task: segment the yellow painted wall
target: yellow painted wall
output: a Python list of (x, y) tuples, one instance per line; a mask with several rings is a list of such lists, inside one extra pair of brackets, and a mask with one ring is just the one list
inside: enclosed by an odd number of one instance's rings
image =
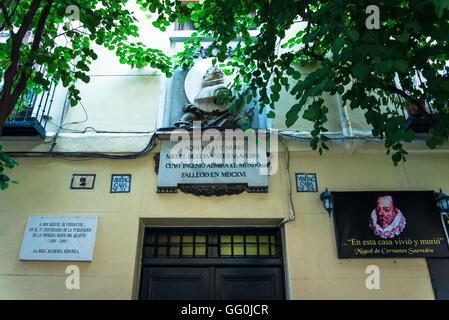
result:
[[(154, 152), (136, 160), (83, 160), (44, 158), (19, 158), (20, 166), (14, 169), (14, 179), (21, 182), (0, 193), (0, 299), (135, 299), (138, 285), (139, 236), (144, 221), (151, 224), (151, 218), (170, 219), (200, 218), (189, 222), (195, 225), (220, 225), (228, 223), (247, 225), (264, 223), (271, 219), (279, 220), (289, 215), (284, 154), (279, 155), (279, 169), (276, 175), (269, 178), (269, 194), (245, 194), (222, 197), (199, 197), (183, 194), (157, 194), (153, 155)], [(292, 299), (430, 299), (434, 297), (425, 259), (337, 259), (336, 247), (332, 221), (322, 206), (318, 193), (297, 193), (294, 188), (292, 196), (297, 215), (296, 220), (286, 225), (286, 235), (288, 271), (287, 282)], [(290, 169), (292, 185), (295, 189), (294, 172), (316, 172), (320, 193), (326, 186), (330, 191), (373, 190), (426, 190), (449, 189), (448, 153), (412, 153), (405, 165), (394, 167), (390, 159), (382, 153), (358, 151), (354, 154), (331, 152), (322, 157), (312, 152), (295, 151), (295, 143), (290, 142)], [(19, 255), (27, 219), (31, 216), (99, 216), (98, 226), (92, 262), (47, 262), (19, 261)], [(111, 174), (132, 174), (131, 193), (109, 194)], [(69, 190), (71, 178), (73, 173), (96, 174), (95, 190)], [(71, 264), (79, 265), (81, 274), (81, 290), (67, 290), (65, 268)], [(371, 264), (379, 266), (381, 274), (381, 290), (367, 290), (365, 268)], [(183, 225), (190, 221), (182, 220)]]
[[(434, 299), (434, 296), (425, 259), (338, 259), (337, 255), (333, 222), (324, 210), (317, 194), (303, 193), (294, 193), (294, 203), (297, 213), (297, 219), (292, 223), (287, 224), (286, 235), (287, 240), (292, 299)], [(399, 191), (408, 191), (437, 190), (441, 187), (445, 190), (449, 189), (449, 154), (436, 155), (419, 153), (409, 155), (407, 164), (394, 167), (390, 159), (382, 153), (328, 154), (324, 157), (306, 152), (296, 152), (291, 157), (291, 172), (316, 172), (318, 185), (320, 191), (327, 187), (332, 191), (374, 191), (378, 190)], [(369, 265), (377, 265), (380, 270), (380, 290), (367, 290), (364, 285), (368, 275), (364, 272)]]

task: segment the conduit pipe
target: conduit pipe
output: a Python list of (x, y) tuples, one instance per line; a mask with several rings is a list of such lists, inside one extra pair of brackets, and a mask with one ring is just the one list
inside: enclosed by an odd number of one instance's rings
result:
[(339, 112), (340, 122), (340, 123), (342, 130), (343, 135), (347, 137), (353, 137), (353, 132), (350, 120), (349, 119), (348, 113), (346, 105), (344, 106), (342, 105), (342, 101), (341, 97), (337, 92), (336, 95), (336, 99)]
[(289, 170), (289, 152), (287, 143), (282, 136), (279, 135), (279, 138), (283, 144), (285, 149), (286, 172), (287, 178), (288, 194), (289, 206), (290, 216), (286, 218), (281, 221), (280, 226), (282, 226), (289, 222), (295, 220), (295, 212), (294, 207), (292, 201), (292, 193), (290, 177)]

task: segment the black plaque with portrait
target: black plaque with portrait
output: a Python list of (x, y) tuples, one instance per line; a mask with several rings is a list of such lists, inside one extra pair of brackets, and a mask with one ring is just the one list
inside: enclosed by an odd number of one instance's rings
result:
[(334, 221), (338, 255), (339, 258), (412, 258), (435, 257), (449, 257), (449, 249), (441, 221), (440, 214), (434, 200), (435, 196), (433, 191), (425, 191), (399, 192), (332, 192), (334, 199)]

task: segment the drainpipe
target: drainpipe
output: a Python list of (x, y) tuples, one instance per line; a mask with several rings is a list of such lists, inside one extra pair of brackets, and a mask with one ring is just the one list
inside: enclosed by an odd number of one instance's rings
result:
[[(51, 147), (49, 151), (49, 153), (53, 152), (53, 150), (56, 145), (58, 137), (63, 126), (63, 122), (66, 114), (66, 110), (68, 103), (69, 91), (67, 90), (63, 106), (63, 111), (62, 109), (61, 117), (58, 130), (57, 131), (53, 138), (52, 146)], [(56, 86), (55, 89), (56, 91)]]
[(337, 92), (336, 95), (336, 99), (339, 112), (340, 119), (340, 123), (344, 137), (353, 137), (353, 133), (351, 123), (349, 119), (347, 108), (347, 107), (342, 105), (342, 101), (341, 97)]
[(290, 179), (289, 168), (289, 152), (287, 144), (285, 140), (280, 136), (279, 137), (279, 138), (284, 145), (285, 149), (286, 172), (287, 177), (288, 193), (289, 207), (290, 215), (291, 216), (286, 218), (281, 221), (280, 226), (282, 226), (287, 223), (292, 221), (295, 220), (295, 213), (292, 201), (292, 192)]
[(283, 240), (284, 260), (284, 264), (285, 280), (287, 299), (290, 300), (291, 298), (291, 291), (290, 274), (288, 258), (287, 235), (287, 229), (285, 225), (289, 222), (295, 220), (295, 213), (292, 201), (292, 194), (290, 177), (289, 170), (289, 152), (287, 143), (281, 135), (279, 135), (279, 139), (281, 140), (284, 145), (285, 151), (286, 171), (288, 190), (288, 196), (289, 204), (290, 216), (282, 220), (279, 227), (283, 227), (283, 234), (284, 242)]

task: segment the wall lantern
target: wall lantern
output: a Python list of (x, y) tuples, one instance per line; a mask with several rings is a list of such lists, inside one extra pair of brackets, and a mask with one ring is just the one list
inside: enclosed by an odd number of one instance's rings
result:
[(435, 199), (437, 205), (440, 209), (442, 213), (444, 213), (448, 214), (448, 210), (449, 204), (448, 205), (449, 200), (449, 196), (448, 196), (442, 192), (441, 188), (440, 187), (440, 191), (437, 195)]
[(324, 207), (329, 214), (329, 218), (333, 209), (334, 204), (333, 201), (333, 196), (329, 193), (327, 187), (325, 191), (320, 196), (320, 198), (323, 202)]
[(437, 194), (435, 199), (437, 205), (440, 209), (441, 217), (440, 215), (442, 224), (448, 244), (449, 246), (449, 237), (445, 222), (443, 216), (444, 215), (448, 216), (448, 207), (449, 196), (448, 196), (442, 192), (441, 188), (440, 187), (440, 192)]

